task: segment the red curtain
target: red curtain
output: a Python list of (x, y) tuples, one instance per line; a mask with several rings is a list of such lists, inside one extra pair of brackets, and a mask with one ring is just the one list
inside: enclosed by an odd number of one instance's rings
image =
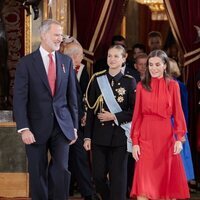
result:
[(161, 33), (163, 41), (163, 46), (165, 43), (169, 32), (170, 26), (168, 21), (162, 21), (164, 20), (158, 21), (160, 20), (154, 20), (156, 21), (151, 20), (151, 12), (147, 5), (138, 4), (139, 18), (138, 17), (139, 25), (139, 42), (143, 43), (147, 48), (148, 46), (148, 37), (147, 37), (149, 32), (154, 31), (158, 31)]
[(105, 56), (107, 54), (107, 50), (110, 44), (111, 44), (111, 40), (115, 32), (116, 28), (118, 24), (122, 19), (123, 13), (127, 0), (100, 0), (102, 1), (96, 0), (70, 0), (71, 8), (71, 34), (80, 42), (84, 49), (84, 52), (86, 55), (85, 59), (92, 65), (94, 61)]
[(176, 39), (184, 54), (184, 61), (183, 63), (185, 67), (185, 71), (187, 72), (187, 83), (189, 95), (189, 131), (191, 142), (191, 147), (193, 151), (193, 155), (195, 156), (196, 168), (199, 168), (198, 160), (199, 160), (198, 154), (196, 152), (197, 150), (200, 151), (200, 130), (197, 130), (197, 121), (199, 113), (197, 108), (198, 106), (198, 100), (199, 92), (197, 89), (197, 74), (200, 68), (200, 39), (197, 43), (197, 31), (194, 26), (200, 26), (200, 1), (194, 0), (178, 0), (164, 0), (165, 5), (167, 10), (168, 16), (174, 36)]

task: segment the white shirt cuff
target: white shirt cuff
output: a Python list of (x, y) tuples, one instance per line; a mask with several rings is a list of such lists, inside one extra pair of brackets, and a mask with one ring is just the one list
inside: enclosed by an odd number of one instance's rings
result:
[(22, 131), (27, 130), (29, 130), (29, 128), (24, 128), (17, 130), (18, 133), (22, 133)]

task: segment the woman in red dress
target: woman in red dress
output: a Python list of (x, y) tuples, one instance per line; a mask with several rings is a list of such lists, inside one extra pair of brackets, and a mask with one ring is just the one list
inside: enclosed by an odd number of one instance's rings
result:
[[(131, 196), (137, 196), (137, 200), (146, 200), (150, 199), (154, 200), (161, 199), (170, 200), (181, 199), (185, 199), (189, 198), (189, 192), (185, 173), (180, 155), (180, 151), (182, 150), (182, 139), (186, 131), (186, 124), (181, 106), (179, 86), (178, 86), (177, 82), (170, 78), (169, 73), (169, 63), (168, 58), (165, 52), (161, 50), (154, 50), (149, 54), (146, 73), (144, 79), (137, 85), (136, 94), (136, 100), (132, 123), (131, 136), (133, 144), (133, 156), (136, 161), (136, 164)], [(174, 119), (174, 124), (172, 127), (171, 119), (172, 115)]]

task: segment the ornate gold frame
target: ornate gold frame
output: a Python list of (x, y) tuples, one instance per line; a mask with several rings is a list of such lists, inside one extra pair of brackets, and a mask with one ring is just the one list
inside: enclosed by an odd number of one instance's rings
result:
[(43, 19), (47, 19), (48, 17), (48, 6), (47, 1), (43, 1)]
[(32, 16), (30, 15), (31, 16), (26, 16), (26, 13), (24, 13), (25, 17), (25, 30), (24, 28), (25, 32), (24, 45), (25, 51), (24, 49), (25, 55), (26, 55), (31, 53), (32, 51)]
[[(52, 12), (52, 18), (58, 20), (61, 24), (63, 27), (63, 33), (65, 34), (69, 34), (69, 25), (70, 7), (69, 0), (55, 0), (53, 1)], [(32, 15), (28, 16), (26, 16), (26, 12), (24, 12), (25, 17), (24, 24), (25, 28), (24, 26), (24, 51), (25, 55), (30, 54), (32, 51), (33, 46), (32, 42), (36, 42), (32, 40), (32, 29), (34, 25), (32, 17)], [(43, 1), (42, 8), (41, 21), (50, 17), (49, 15), (50, 11), (50, 7), (48, 5), (48, 1)]]
[(64, 34), (68, 34), (69, 33), (69, 29), (70, 13), (70, 1), (68, 0), (54, 0), (51, 12), (52, 16), (50, 16), (50, 7), (48, 5), (47, 1), (43, 1), (43, 19), (47, 19), (51, 17), (52, 18), (59, 21), (61, 24), (63, 28), (63, 32)]

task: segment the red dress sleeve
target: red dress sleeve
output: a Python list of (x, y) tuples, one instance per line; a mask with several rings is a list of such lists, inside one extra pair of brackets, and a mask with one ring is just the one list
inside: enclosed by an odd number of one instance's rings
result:
[(142, 110), (141, 93), (142, 87), (141, 83), (138, 83), (138, 84), (136, 88), (136, 99), (135, 104), (134, 111), (132, 119), (131, 134), (131, 136), (130, 136), (132, 140), (133, 145), (137, 145), (138, 143), (138, 139), (140, 135), (140, 127), (142, 120)]
[(174, 134), (178, 135), (177, 136), (177, 140), (183, 141), (182, 140), (183, 136), (186, 134), (187, 130), (187, 128), (184, 115), (183, 112), (181, 104), (180, 91), (180, 89), (178, 83), (175, 81), (171, 81), (171, 83), (169, 85), (169, 90), (172, 91), (172, 114), (174, 118)]

